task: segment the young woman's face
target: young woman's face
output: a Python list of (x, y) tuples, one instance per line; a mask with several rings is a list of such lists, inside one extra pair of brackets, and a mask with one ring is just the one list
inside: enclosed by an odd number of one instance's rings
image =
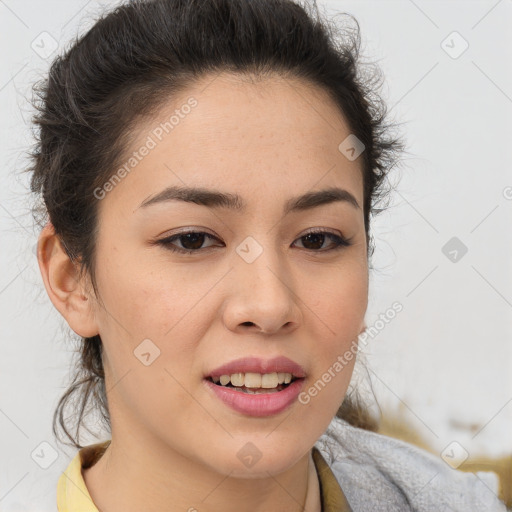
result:
[[(361, 159), (350, 160), (337, 148), (351, 133), (335, 105), (323, 91), (289, 80), (275, 79), (253, 84), (223, 73), (216, 78), (209, 76), (173, 100), (152, 120), (139, 125), (125, 162), (130, 172), (120, 172), (121, 180), (98, 191), (99, 231), (96, 249), (96, 273), (100, 305), (95, 302), (95, 321), (104, 346), (104, 361), (113, 437), (118, 444), (133, 443), (151, 446), (162, 456), (173, 452), (225, 474), (252, 477), (283, 471), (306, 454), (327, 427), (345, 396), (355, 361), (344, 356), (363, 329), (368, 295), (367, 249), (364, 222)], [(285, 390), (259, 395), (217, 386), (207, 377), (240, 373), (262, 374), (299, 372), (290, 366), (264, 366), (267, 361), (278, 357), (290, 359), (306, 376)], [(168, 198), (148, 203), (168, 187), (187, 188), (238, 196), (241, 208), (200, 195), (197, 203)], [(340, 200), (296, 201), (298, 197), (334, 188), (346, 191)], [(262, 367), (234, 365), (231, 370), (214, 370), (242, 358), (261, 359)], [(248, 375), (246, 384), (257, 387), (258, 375)], [(275, 376), (263, 377), (263, 382), (275, 387)], [(351, 241), (349, 246), (336, 245), (343, 238)], [(312, 229), (322, 233), (307, 236)]]

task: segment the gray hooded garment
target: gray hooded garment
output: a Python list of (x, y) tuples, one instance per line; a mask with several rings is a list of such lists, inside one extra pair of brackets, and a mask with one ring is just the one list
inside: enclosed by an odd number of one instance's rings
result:
[(345, 421), (335, 417), (325, 432), (315, 444), (327, 462), (354, 512), (506, 512), (505, 504), (497, 497), (497, 474), (490, 472), (469, 473), (454, 469), (441, 458), (408, 443), (380, 434), (354, 427)]

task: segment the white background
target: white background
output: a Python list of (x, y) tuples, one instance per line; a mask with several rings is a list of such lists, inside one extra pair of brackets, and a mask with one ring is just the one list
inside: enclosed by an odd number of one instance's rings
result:
[[(397, 300), (404, 308), (365, 348), (368, 373), (382, 411), (401, 414), (439, 453), (454, 440), (473, 456), (512, 453), (512, 188), (511, 153), (512, 83), (512, 1), (335, 0), (318, 2), (322, 10), (352, 13), (360, 23), (366, 59), (379, 63), (386, 80), (383, 92), (393, 120), (401, 123), (409, 152), (391, 178), (397, 186), (390, 209), (374, 219), (375, 246), (367, 323), (370, 327)], [(0, 511), (55, 510), (55, 485), (74, 452), (57, 445), (50, 430), (53, 411), (66, 386), (73, 348), (67, 328), (46, 296), (33, 251), (38, 234), (32, 223), (27, 175), (21, 175), (32, 140), (29, 126), (31, 85), (44, 74), (53, 55), (45, 61), (30, 46), (45, 31), (58, 41), (60, 52), (76, 34), (89, 28), (95, 15), (115, 2), (0, 0), (1, 67), (0, 72), (0, 175), (0, 299), (1, 379), (0, 426), (1, 430)], [(44, 442), (49, 443), (58, 457), (47, 469), (40, 468), (30, 456)], [(468, 252), (454, 263), (441, 250), (453, 236), (467, 247)], [(469, 46), (459, 57), (465, 40)], [(355, 375), (364, 378), (362, 366)], [(43, 444), (45, 454), (53, 451)]]

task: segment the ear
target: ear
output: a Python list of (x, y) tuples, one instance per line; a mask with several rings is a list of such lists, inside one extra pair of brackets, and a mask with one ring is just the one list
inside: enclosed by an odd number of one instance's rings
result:
[(85, 290), (83, 283), (79, 282), (77, 265), (71, 261), (55, 231), (52, 223), (48, 222), (41, 232), (38, 239), (37, 254), (38, 262), (46, 290), (52, 303), (65, 319), (72, 330), (81, 337), (92, 337), (98, 333), (94, 312), (94, 304), (97, 299)]

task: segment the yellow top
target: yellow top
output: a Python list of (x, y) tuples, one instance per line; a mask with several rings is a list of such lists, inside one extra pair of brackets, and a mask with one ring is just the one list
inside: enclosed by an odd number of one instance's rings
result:
[[(82, 470), (93, 465), (99, 460), (110, 443), (109, 439), (108, 441), (87, 446), (81, 449), (71, 461), (67, 468), (60, 476), (57, 486), (57, 507), (59, 512), (99, 512), (92, 499), (85, 484), (82, 474)], [(322, 512), (353, 512), (350, 507), (335, 477), (327, 463), (316, 447), (313, 447), (313, 458), (319, 479), (322, 508)]]

